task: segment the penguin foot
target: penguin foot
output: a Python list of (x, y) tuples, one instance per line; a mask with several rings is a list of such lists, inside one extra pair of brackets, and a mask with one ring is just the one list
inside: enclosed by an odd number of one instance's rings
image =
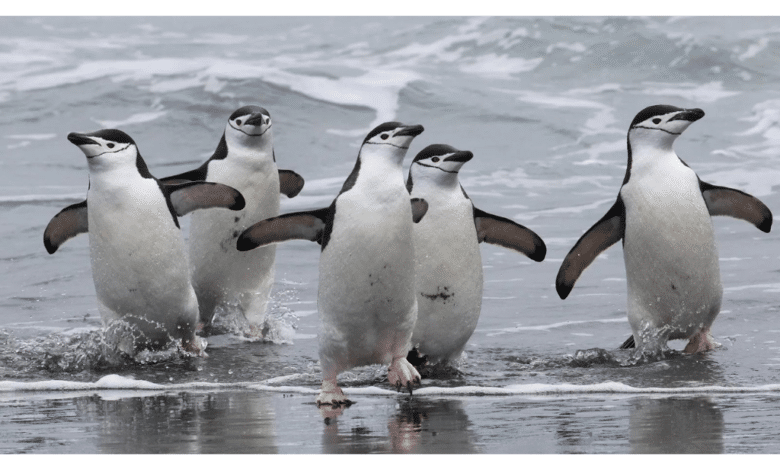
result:
[(708, 351), (714, 349), (717, 343), (715, 343), (708, 329), (704, 329), (693, 335), (684, 349), (682, 353), (693, 354)]
[(412, 388), (413, 384), (421, 384), (421, 377), (418, 371), (407, 361), (405, 357), (396, 357), (392, 362), (388, 368), (388, 381), (396, 386), (397, 389), (400, 393), (401, 387), (406, 387), (410, 394), (412, 394)]
[(333, 408), (347, 407), (351, 406), (354, 402), (348, 399), (339, 386), (333, 381), (323, 381), (321, 393), (317, 396), (316, 403), (318, 407), (329, 406)]
[(206, 358), (209, 356), (205, 351), (208, 343), (205, 339), (197, 336), (196, 336), (191, 340), (182, 340), (182, 349), (186, 352), (202, 358)]

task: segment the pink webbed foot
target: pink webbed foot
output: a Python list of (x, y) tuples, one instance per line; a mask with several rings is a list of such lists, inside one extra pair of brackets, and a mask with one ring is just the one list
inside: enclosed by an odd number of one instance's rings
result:
[(711, 350), (715, 348), (717, 344), (714, 341), (708, 329), (702, 329), (701, 331), (693, 335), (684, 349), (683, 352), (689, 354), (694, 354)]
[(344, 406), (349, 407), (353, 402), (347, 398), (341, 389), (336, 383), (335, 381), (323, 380), (321, 391), (316, 400), (317, 407), (328, 406), (334, 408), (338, 408)]
[(208, 343), (205, 339), (194, 335), (194, 338), (190, 340), (182, 340), (182, 348), (185, 352), (204, 358), (208, 357), (208, 355), (205, 351)]
[(388, 368), (388, 381), (396, 386), (397, 390), (400, 391), (402, 387), (405, 387), (412, 396), (412, 388), (413, 384), (421, 384), (421, 377), (418, 371), (407, 361), (405, 357), (396, 357), (392, 362)]

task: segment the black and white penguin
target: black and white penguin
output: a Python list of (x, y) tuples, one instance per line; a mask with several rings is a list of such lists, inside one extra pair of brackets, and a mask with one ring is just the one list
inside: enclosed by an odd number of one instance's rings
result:
[(136, 327), (144, 336), (133, 344), (132, 349), (163, 347), (172, 339), (181, 339), (185, 350), (201, 353), (204, 345), (195, 335), (198, 319), (198, 302), (189, 278), (188, 262), (178, 218), (196, 209), (219, 207), (238, 211), (246, 205), (240, 192), (226, 185), (201, 182), (192, 182), (175, 185), (164, 185), (151, 175), (133, 140), (121, 130), (108, 129), (85, 134), (70, 133), (67, 140), (79, 147), (87, 157), (90, 183), (86, 200), (65, 208), (51, 219), (44, 233), (44, 245), (51, 255), (68, 239), (80, 233), (89, 232), (91, 263), (99, 310), (104, 324), (120, 319)]
[(311, 240), (321, 244), (319, 275), (318, 309), (320, 314), (319, 351), (323, 377), (322, 391), (317, 398), (317, 404), (337, 406), (350, 403), (337, 384), (337, 374), (354, 367), (372, 364), (389, 364), (388, 381), (398, 387), (407, 387), (411, 393), (413, 383), (419, 383), (421, 377), (406, 359), (417, 314), (417, 298), (415, 294), (414, 253), (412, 225), (423, 217), (427, 208), (425, 201), (411, 199), (404, 185), (402, 163), (413, 138), (424, 131), (421, 125), (408, 126), (397, 122), (387, 122), (370, 131), (361, 145), (355, 167), (330, 207), (317, 210), (287, 214), (259, 222), (242, 233), (237, 242), (238, 249), (244, 251), (272, 243), (293, 239)]
[(275, 246), (269, 246), (249, 252), (240, 252), (235, 249), (235, 240), (252, 222), (279, 215), (280, 192), (291, 198), (301, 191), (305, 180), (291, 170), (278, 170), (273, 149), (272, 120), (268, 111), (258, 106), (245, 106), (236, 110), (229, 118), (221, 139), (213, 155), (201, 166), (195, 170), (161, 179), (165, 184), (192, 181), (204, 181), (226, 184), (239, 190), (246, 200), (246, 207), (239, 212), (217, 211), (206, 211), (193, 214), (190, 227), (189, 250), (192, 283), (198, 297), (201, 321), (207, 325), (212, 321), (216, 308), (240, 308), (254, 331), (259, 336), (274, 279), (275, 263)]
[(627, 313), (634, 335), (622, 347), (630, 347), (635, 344), (638, 353), (656, 354), (664, 350), (669, 339), (689, 339), (683, 352), (692, 353), (713, 349), (710, 328), (721, 308), (722, 290), (714, 231), (710, 215), (726, 215), (748, 221), (764, 232), (771, 231), (772, 213), (760, 200), (739, 190), (717, 186), (701, 181), (696, 174), (673, 150), (673, 143), (688, 126), (704, 116), (702, 109), (682, 109), (664, 104), (647, 107), (637, 114), (628, 130), (628, 162), (626, 174), (615, 203), (604, 216), (582, 236), (565, 258), (556, 278), (556, 289), (562, 300), (567, 297), (581, 273), (597, 255), (622, 239), (627, 279)]
[(472, 152), (458, 150), (448, 145), (437, 144), (426, 147), (413, 160), (407, 181), (407, 188), (412, 197), (424, 199), (428, 204), (428, 210), (424, 219), (414, 226), (414, 239), (416, 260), (418, 315), (412, 338), (413, 351), (408, 359), (416, 363), (422, 355), (428, 363), (452, 362), (458, 359), (475, 329), (480, 315), (483, 289), (483, 271), (479, 242), (486, 242), (515, 250), (538, 262), (542, 261), (546, 254), (546, 247), (542, 239), (531, 230), (508, 219), (487, 213), (475, 207), (459, 182), (458, 173), (462, 166), (473, 158)]

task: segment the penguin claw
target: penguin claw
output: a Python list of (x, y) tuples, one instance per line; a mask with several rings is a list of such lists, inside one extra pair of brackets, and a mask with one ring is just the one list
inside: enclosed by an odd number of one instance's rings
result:
[(407, 384), (407, 388), (411, 397), (413, 394), (412, 382), (408, 382)]
[(395, 383), (397, 391), (398, 392), (400, 392), (402, 385), (403, 384), (399, 381)]

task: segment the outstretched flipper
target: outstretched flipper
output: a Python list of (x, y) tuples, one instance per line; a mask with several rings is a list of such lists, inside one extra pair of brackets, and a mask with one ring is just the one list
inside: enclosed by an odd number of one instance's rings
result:
[(245, 201), (240, 192), (233, 188), (224, 184), (199, 181), (193, 181), (180, 184), (170, 184), (163, 186), (167, 191), (172, 205), (178, 216), (182, 216), (196, 209), (215, 208), (220, 207), (238, 211), (245, 207)]
[(49, 254), (53, 254), (65, 241), (79, 234), (88, 232), (88, 222), (87, 201), (85, 201), (66, 207), (53, 217), (47, 226), (44, 232), (44, 244), (46, 249)]
[(561, 299), (565, 299), (569, 294), (579, 276), (594, 260), (599, 254), (623, 238), (625, 230), (625, 208), (619, 195), (617, 200), (607, 213), (582, 236), (566, 256), (559, 270), (556, 280), (556, 289)]
[(278, 170), (280, 185), (280, 192), (289, 198), (293, 198), (300, 193), (304, 186), (304, 179), (298, 174), (290, 170)]
[(206, 175), (207, 170), (206, 163), (200, 167), (194, 170), (171, 176), (159, 179), (159, 181), (165, 185), (175, 185), (195, 181), (205, 181), (207, 174)]
[(245, 230), (237, 239), (237, 249), (241, 251), (248, 251), (258, 247), (294, 239), (308, 240), (322, 243), (322, 236), (325, 230), (328, 218), (331, 213), (331, 207), (316, 210), (292, 213), (260, 221)]
[(546, 246), (542, 239), (533, 231), (508, 219), (488, 213), (474, 207), (473, 214), (479, 242), (486, 242), (521, 252), (536, 262), (540, 262), (546, 257)]
[(427, 212), (429, 205), (424, 199), (420, 198), (412, 198), (411, 201), (412, 212), (413, 218), (413, 223), (419, 223)]
[(699, 180), (700, 188), (710, 215), (715, 216), (724, 215), (744, 220), (752, 224), (765, 233), (770, 233), (773, 218), (772, 214), (768, 207), (758, 199), (744, 192), (734, 189), (710, 184)]

